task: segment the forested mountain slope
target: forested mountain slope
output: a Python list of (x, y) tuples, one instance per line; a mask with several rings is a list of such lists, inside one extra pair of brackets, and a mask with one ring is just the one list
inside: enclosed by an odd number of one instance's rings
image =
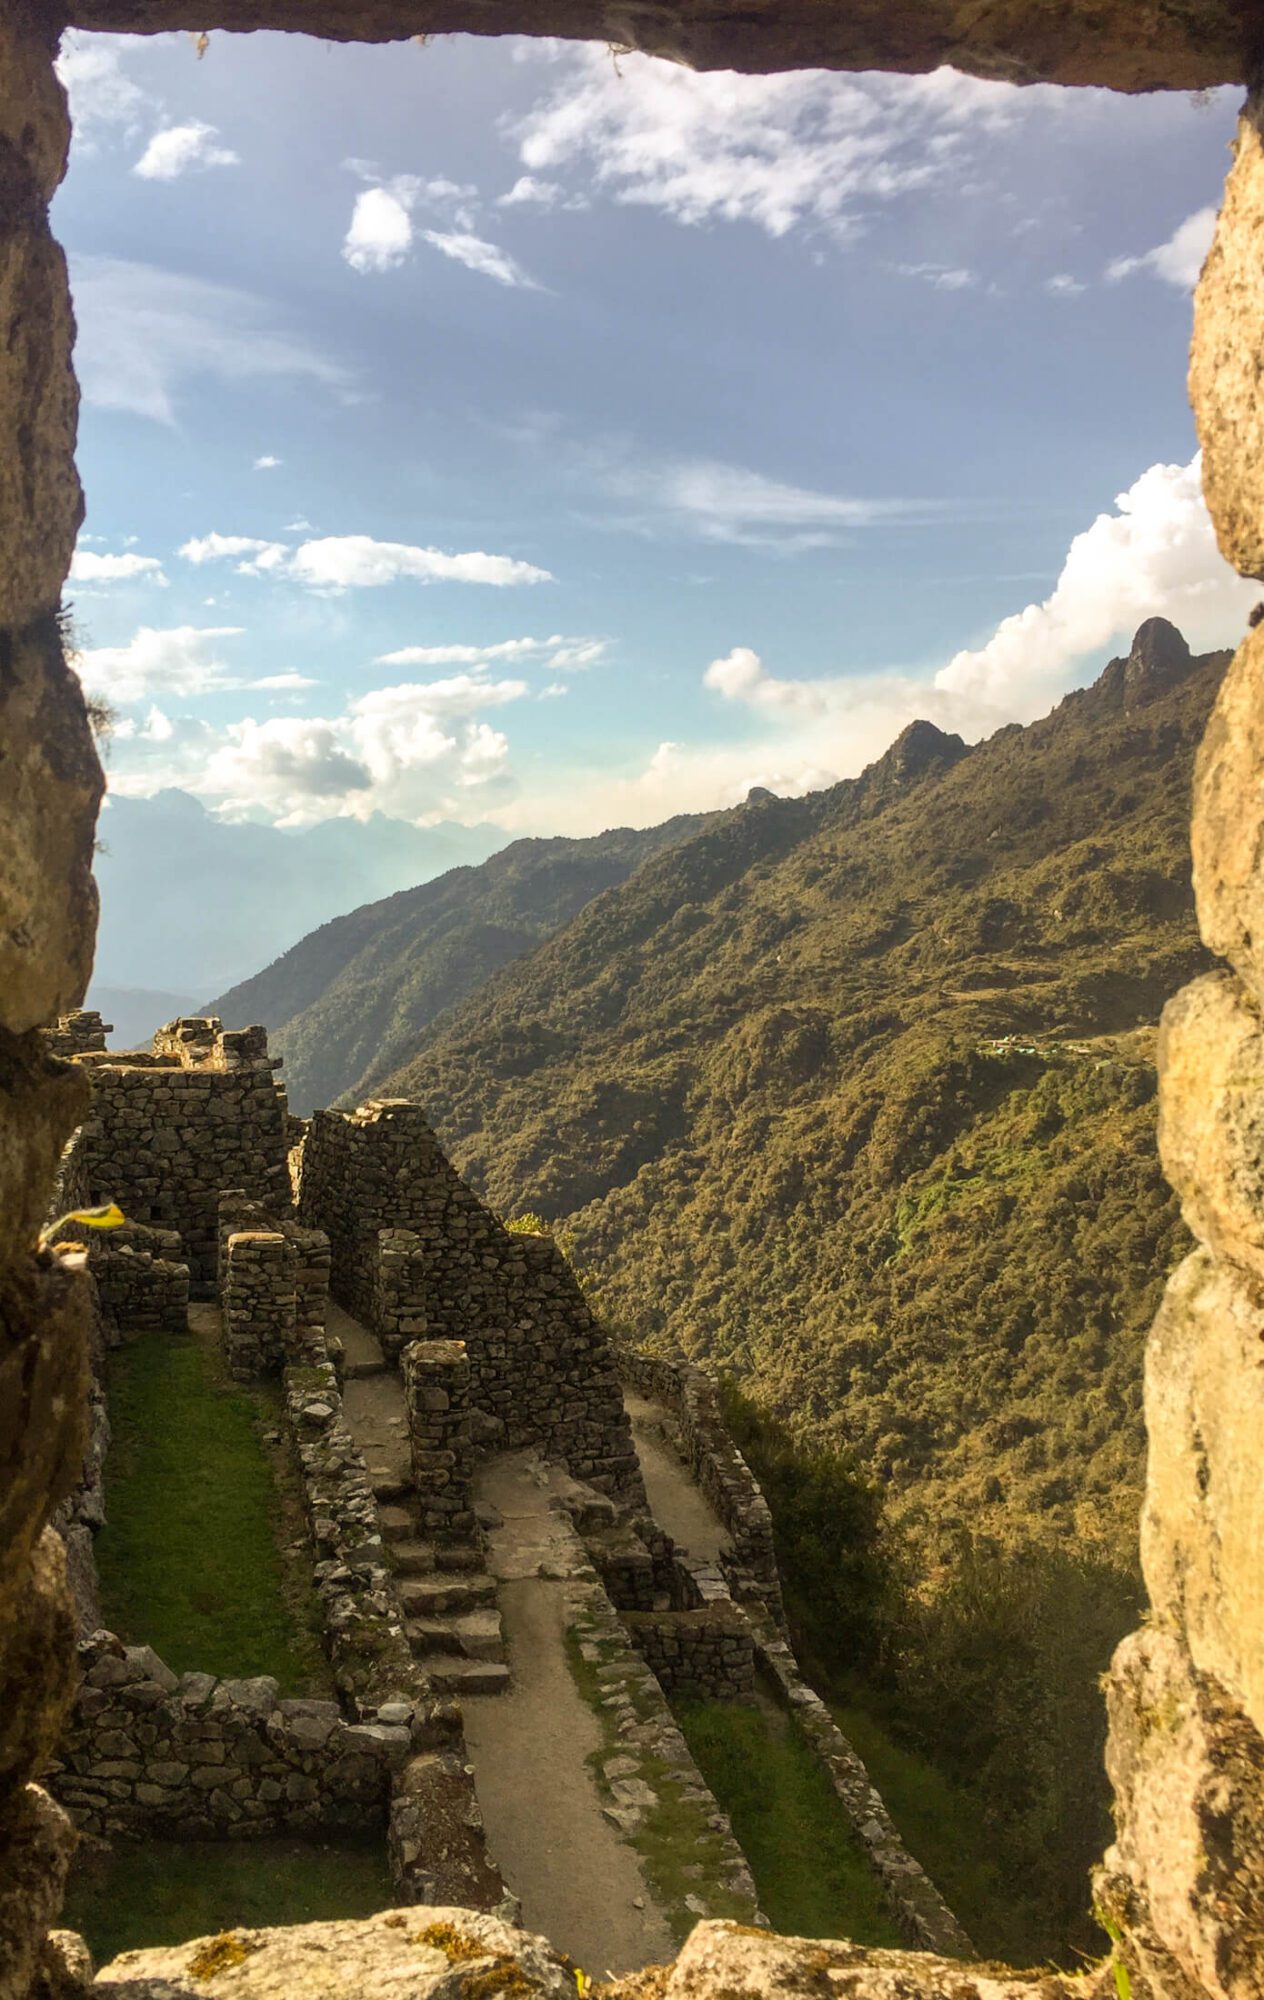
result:
[(260, 1022), (268, 1027), (274, 1052), (283, 1056), (290, 1104), (300, 1114), (348, 1095), (353, 1103), (363, 1096), (369, 1071), (378, 1077), (410, 1055), (421, 1033), (441, 1011), (464, 998), (497, 970), (568, 921), (595, 895), (626, 878), (643, 860), (693, 832), (704, 823), (702, 816), (684, 816), (648, 830), (617, 829), (588, 839), (525, 839), (514, 842), (478, 865), (458, 867), (433, 880), (355, 910), (314, 930), (262, 972), (207, 1004), (230, 1027)]
[(1203, 964), (1188, 882), (1188, 796), (1193, 754), (1229, 655), (1192, 659), (1179, 633), (1152, 619), (1123, 659), (1037, 724), (1008, 727), (974, 750), (917, 723), (862, 778), (795, 802), (760, 796), (650, 860), (432, 1024), (409, 1061), (365, 1071), (377, 1090), (420, 1097), (458, 1164), (505, 1214), (532, 1208), (555, 1221), (603, 1312), (637, 1337), (669, 1336), (740, 1375), (802, 1435), (855, 1448), (908, 1518), (1023, 1533), (1035, 1526), (1096, 1536), (1131, 1561), (1142, 1460), (1140, 1345), (1183, 1231), (1154, 1154), (1153, 1028), (1165, 998)]

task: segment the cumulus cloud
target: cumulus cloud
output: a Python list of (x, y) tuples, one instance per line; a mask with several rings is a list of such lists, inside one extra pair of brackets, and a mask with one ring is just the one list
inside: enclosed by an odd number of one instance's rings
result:
[(71, 276), (78, 328), (76, 369), (86, 402), (174, 426), (179, 392), (205, 379), (233, 382), (247, 380), (290, 381), (309, 388), (313, 383), (345, 398), (351, 393), (351, 375), (301, 336), (275, 323), (272, 306), (237, 288), (128, 260), (90, 256), (71, 259)]
[(396, 188), (378, 186), (364, 189), (357, 195), (350, 224), (343, 245), (342, 256), (358, 272), (384, 272), (395, 268), (404, 261), (413, 245), (413, 228), (410, 211), (412, 201)]
[(769, 674), (758, 654), (748, 647), (736, 647), (727, 655), (712, 662), (704, 672), (704, 685), (729, 699), (779, 715), (818, 715), (824, 713), (826, 704), (823, 692), (809, 681), (781, 680)]
[(1106, 273), (1108, 281), (1117, 282), (1139, 271), (1145, 271), (1178, 289), (1193, 290), (1213, 239), (1216, 221), (1216, 209), (1208, 207), (1196, 212), (1179, 225), (1170, 238), (1141, 255), (1120, 258), (1109, 264)]
[(128, 645), (85, 649), (76, 661), (82, 681), (91, 692), (124, 705), (154, 694), (195, 697), (238, 685), (220, 656), (222, 641), (241, 636), (241, 627), (197, 628), (186, 626), (162, 629), (142, 626)]
[(171, 182), (191, 171), (240, 164), (239, 154), (218, 143), (218, 128), (194, 120), (181, 124), (162, 128), (152, 136), (144, 152), (131, 169), (140, 178)]
[(253, 461), (252, 469), (256, 471), (275, 469), (281, 466), (283, 462), (279, 457), (272, 454), (263, 454)]
[(953, 694), (968, 694), (1011, 712), (1015, 701), (1026, 711), (1051, 688), (1060, 688), (1077, 661), (1127, 635), (1146, 617), (1161, 613), (1178, 625), (1195, 648), (1219, 645), (1239, 632), (1260, 590), (1257, 583), (1238, 577), (1220, 556), (1201, 492), (1201, 460), (1197, 454), (1187, 465), (1155, 463), (1115, 500), (1115, 511), (1102, 514), (1072, 541), (1052, 595), (1005, 620), (983, 647), (959, 652), (936, 677), (936, 686)]
[(92, 585), (132, 581), (142, 577), (156, 584), (166, 585), (167, 579), (158, 558), (142, 556), (132, 552), (121, 554), (100, 553), (80, 547), (72, 558), (70, 580)]
[(379, 540), (365, 535), (326, 537), (303, 542), (297, 548), (257, 538), (213, 533), (187, 541), (178, 552), (194, 564), (233, 559), (240, 574), (283, 576), (314, 590), (338, 592), (351, 588), (376, 587), (400, 581), (481, 583), (502, 587), (553, 580), (549, 571), (517, 559), (476, 550), (451, 554), (430, 548)]
[(756, 77), (723, 72), (702, 73), (636, 53), (621, 58), (617, 70), (602, 47), (590, 45), (569, 49), (552, 63), (555, 80), (539, 103), (512, 127), (528, 187), (555, 186), (566, 168), (619, 202), (653, 206), (685, 224), (745, 220), (777, 238), (799, 229), (823, 230), (841, 240), (856, 232), (875, 209), (965, 170), (982, 137), (1013, 121), (1059, 104), (1059, 94), (1039, 85), (1026, 91), (944, 69), (925, 77), (846, 76), (814, 70)]

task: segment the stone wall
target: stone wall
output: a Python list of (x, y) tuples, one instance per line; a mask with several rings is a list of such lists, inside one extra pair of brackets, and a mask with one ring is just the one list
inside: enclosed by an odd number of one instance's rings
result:
[(229, 1372), (237, 1380), (251, 1380), (281, 1370), (294, 1341), (297, 1299), (294, 1249), (280, 1231), (249, 1230), (230, 1233), (225, 1246), (222, 1290), (223, 1342)]
[(317, 1112), (309, 1126), (302, 1154), (299, 1215), (329, 1235), (332, 1291), (353, 1315), (370, 1325), (393, 1355), (421, 1328), (429, 1338), (464, 1341), (470, 1366), (470, 1401), (505, 1447), (534, 1446), (584, 1480), (630, 1501), (645, 1503), (636, 1456), (606, 1335), (593, 1318), (567, 1265), (550, 1239), (510, 1233), (482, 1204), (444, 1157), (419, 1106), (401, 1101), (374, 1101), (353, 1113)]
[(59, 1018), (54, 1025), (44, 1031), (45, 1044), (51, 1054), (64, 1058), (86, 1053), (100, 1053), (106, 1051), (106, 1036), (114, 1031), (112, 1025), (104, 1023), (99, 1011), (75, 1009)]
[[(78, 1058), (76, 1064), (91, 1080), (92, 1109), (76, 1133), (63, 1172), (63, 1185), (78, 1203), (116, 1202), (132, 1220), (179, 1231), (195, 1291), (207, 1294), (216, 1277), (218, 1200), (222, 1189), (241, 1188), (249, 1198), (286, 1209), (289, 1205), (287, 1112), (266, 1053), (259, 1053), (260, 1029), (224, 1036), (213, 1022), (177, 1023), (154, 1038), (164, 1049), (146, 1059), (95, 1054)], [(194, 1031), (189, 1041), (180, 1040), (181, 1027)]]
[(58, 1234), (59, 1246), (73, 1247), (85, 1254), (94, 1285), (107, 1346), (148, 1331), (180, 1333), (186, 1328), (190, 1285), (188, 1265), (181, 1260), (181, 1243), (177, 1232), (135, 1226), (103, 1233), (80, 1229), (73, 1222), (64, 1224)]
[(675, 1445), (699, 1486), (728, 1530), (733, 1550), (724, 1567), (735, 1598), (762, 1602), (781, 1625), (785, 1624), (771, 1513), (756, 1479), (724, 1425), (714, 1378), (682, 1357), (656, 1354), (620, 1345), (615, 1356), (619, 1372), (629, 1384), (669, 1409), (676, 1419)]
[(403, 1351), (403, 1378), (411, 1465), (423, 1539), (439, 1543), (468, 1541), (478, 1535), (472, 1495), (473, 1448), (469, 1401), (470, 1368), (464, 1344), (456, 1341), (417, 1341)]
[(669, 1697), (748, 1701), (754, 1698), (755, 1682), (754, 1642), (749, 1624), (730, 1599), (691, 1610), (663, 1612), (622, 1612), (622, 1622)]
[(148, 1647), (126, 1647), (110, 1633), (98, 1632), (79, 1646), (83, 1678), (64, 1739), (47, 1775), (50, 1787), (80, 1829), (98, 1836), (171, 1834), (185, 1839), (386, 1824), (393, 1773), (407, 1763), (411, 1746), (408, 1710), (400, 1722), (347, 1722), (333, 1700), (279, 1699), (277, 1681), (267, 1676), (234, 1681), (199, 1672), (175, 1676)]

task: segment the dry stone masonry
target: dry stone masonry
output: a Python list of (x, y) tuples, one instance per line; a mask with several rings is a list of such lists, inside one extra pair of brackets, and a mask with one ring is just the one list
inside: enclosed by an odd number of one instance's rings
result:
[(353, 1113), (317, 1112), (302, 1147), (299, 1202), (301, 1219), (327, 1233), (331, 1252), (331, 1290), (342, 1305), (377, 1334), (391, 1359), (416, 1335), (465, 1342), (470, 1372), (469, 1398), (487, 1433), (506, 1448), (534, 1446), (584, 1480), (631, 1502), (645, 1498), (609, 1343), (551, 1238), (510, 1233), (483, 1205), (446, 1160), (420, 1107), (402, 1100), (372, 1101)]
[(403, 1351), (403, 1376), (413, 1482), (418, 1498), (421, 1531), (428, 1542), (466, 1542), (477, 1532), (472, 1493), (472, 1432), (468, 1400), (470, 1369), (464, 1343), (455, 1341), (416, 1341)]

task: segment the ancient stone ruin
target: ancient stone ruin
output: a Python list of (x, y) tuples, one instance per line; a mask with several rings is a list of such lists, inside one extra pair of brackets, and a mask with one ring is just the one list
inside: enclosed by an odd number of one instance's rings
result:
[[(120, 1724), (146, 1703), (164, 1712), (144, 1774), (105, 1794), (105, 1812), (138, 1812), (181, 1788), (175, 1767), (212, 1769), (257, 1742), (267, 1774), (231, 1804), (335, 1811), (339, 1783), (381, 1790), (401, 1897), (450, 1893), (424, 1856), (435, 1827), (460, 1823), (459, 1718), (418, 1657), (373, 1552), (376, 1532), (420, 1543), (418, 1475), (434, 1489), (425, 1527), (463, 1534), (465, 1506), (444, 1507), (485, 1422), (517, 1425), (579, 1472), (575, 1511), (636, 1507), (634, 1468), (603, 1382), (559, 1419), (477, 1400), (521, 1362), (507, 1315), (531, 1311), (566, 1363), (585, 1328), (552, 1308), (547, 1264), (497, 1248), (487, 1298), (495, 1323), (413, 1342), (440, 1230), (461, 1211), (449, 1189), (404, 1216), (341, 1206), (337, 1163), (399, 1114), (372, 1106), (314, 1143), (319, 1171), (293, 1211), (281, 1167), (293, 1139), (260, 1047), (183, 1026), (146, 1061), (113, 1063), (99, 1049), (40, 1037), (85, 994), (96, 922), (90, 863), (102, 782), (78, 682), (64, 661), (57, 609), (83, 511), (74, 456), (73, 320), (63, 257), (50, 234), (47, 205), (65, 167), (69, 123), (52, 61), (66, 24), (118, 30), (287, 28), (354, 40), (453, 30), (591, 35), (700, 64), (766, 69), (812, 64), (928, 70), (947, 60), (984, 75), (1132, 88), (1250, 85), (1217, 234), (1198, 289), (1191, 382), (1209, 504), (1223, 553), (1246, 576), (1264, 575), (1264, 481), (1261, 474), (1264, 211), (1264, 22), (1255, 0), (1015, 0), (1005, 6), (760, 0), (741, 12), (678, 0), (636, 9), (542, 0), (10, 0), (0, 16), (0, 871), (0, 1997), (81, 1992), (88, 1974), (73, 1942), (52, 1943), (74, 1834), (46, 1776), (75, 1804), (77, 1745), (95, 1710)], [(1192, 833), (1203, 937), (1226, 964), (1172, 1003), (1162, 1047), (1162, 1152), (1200, 1246), (1174, 1276), (1147, 1357), (1150, 1463), (1142, 1546), (1152, 1617), (1118, 1652), (1108, 1688), (1118, 1831), (1097, 1886), (1116, 1941), (1111, 1961), (1078, 1978), (975, 1967), (931, 1951), (885, 1952), (776, 1939), (757, 1927), (704, 1921), (653, 1988), (667, 1997), (785, 1992), (993, 2000), (1075, 1993), (1175, 2000), (1255, 2000), (1264, 1986), (1264, 1464), (1259, 1341), (1264, 1334), (1264, 1193), (1259, 1142), (1264, 629), (1254, 630), (1228, 673), (1199, 763)], [(57, 1508), (86, 1536), (94, 1292), (107, 1315), (178, 1312), (182, 1279), (201, 1292), (217, 1283), (221, 1194), (258, 1208), (223, 1246), (238, 1368), (285, 1366), (340, 1697), (337, 1715), (286, 1715), (265, 1688), (171, 1685), (161, 1662), (98, 1643), (84, 1679)], [(119, 1961), (97, 1983), (131, 1995), (441, 1993), (574, 1994), (574, 1976), (548, 1945), (477, 1909), (495, 1894), (468, 1824), (451, 1907), (385, 1912), (363, 1923), (237, 1934)], [(392, 1474), (407, 1505), (377, 1495), (340, 1409), (338, 1357), (316, 1319), (316, 1231), (328, 1236), (331, 1282), (389, 1340), (411, 1354), (412, 1464)], [(83, 1133), (64, 1173), (91, 1176), (101, 1161), (93, 1086), (112, 1098), (139, 1228), (129, 1268), (94, 1278), (82, 1253), (38, 1248), (66, 1140)], [(575, 1556), (575, 1591), (614, 1593), (663, 1559), (653, 1533), (616, 1516), (606, 1527), (606, 1560)], [(222, 1087), (256, 1123), (250, 1161), (210, 1160), (187, 1137)], [(382, 1642), (364, 1666), (355, 1635), (373, 1629)], [(612, 1672), (654, 1677), (630, 1650)], [(716, 1623), (704, 1619), (705, 1658), (717, 1659)], [(144, 1123), (155, 1091), (173, 1118)], [(770, 1660), (780, 1642), (768, 1598)]]

